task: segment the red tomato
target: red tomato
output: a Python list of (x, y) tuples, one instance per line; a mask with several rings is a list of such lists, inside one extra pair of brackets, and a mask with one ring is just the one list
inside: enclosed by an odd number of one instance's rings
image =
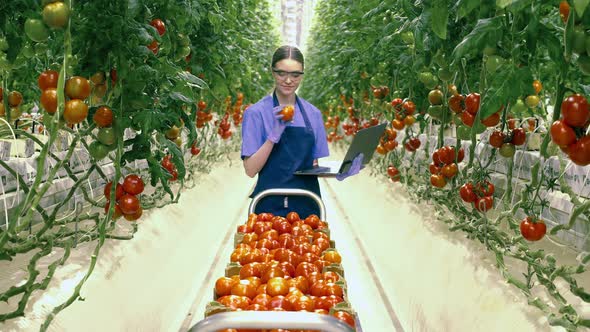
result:
[(279, 296), (272, 297), (272, 298), (269, 304), (269, 309), (278, 308), (280, 308), (286, 311), (291, 311), (292, 309), (292, 304), (288, 301), (287, 300), (285, 296), (283, 296), (279, 295)]
[(574, 143), (568, 146), (568, 154), (571, 160), (576, 164), (581, 166), (585, 166), (590, 164), (590, 135), (584, 136)]
[(128, 194), (124, 194), (118, 201), (121, 208), (121, 211), (125, 214), (132, 214), (136, 213), (139, 209), (140, 208), (140, 204), (139, 200), (136, 196)]
[[(116, 198), (117, 202), (125, 193), (125, 192), (122, 185), (118, 183), (116, 186), (115, 200)], [(108, 201), (110, 198), (111, 189), (112, 185), (112, 181), (106, 184), (104, 188), (104, 194)]]
[(455, 148), (451, 146), (444, 146), (438, 150), (439, 152), (439, 158), (442, 163), (446, 165), (453, 163), (455, 159)]
[(430, 182), (433, 186), (438, 188), (442, 188), (446, 186), (446, 181), (443, 175), (439, 174), (432, 174), (430, 177)]
[(495, 190), (495, 186), (490, 182), (486, 180), (486, 181), (478, 183), (475, 187), (475, 191), (480, 197), (487, 196), (491, 196), (494, 194)]
[(21, 93), (17, 91), (11, 91), (8, 95), (7, 99), (10, 107), (17, 107), (22, 103), (23, 99), (23, 97)]
[(550, 132), (552, 140), (556, 145), (561, 146), (568, 146), (572, 144), (576, 141), (576, 135), (573, 129), (569, 126), (562, 120), (556, 120), (551, 126)]
[(88, 105), (83, 102), (82, 100), (78, 99), (72, 99), (67, 102), (63, 113), (63, 117), (68, 124), (77, 124), (85, 120), (88, 114)]
[(263, 267), (261, 263), (255, 262), (245, 263), (240, 269), (240, 271), (239, 275), (241, 279), (245, 279), (252, 276), (259, 277), (261, 276)]
[(271, 296), (265, 293), (260, 293), (257, 295), (252, 300), (252, 304), (258, 304), (268, 308), (270, 307), (270, 303), (272, 298)]
[(562, 0), (559, 5), (559, 8), (560, 16), (563, 22), (566, 23), (568, 19), (570, 11), (570, 6), (567, 0)]
[(74, 76), (66, 81), (65, 87), (65, 91), (67, 96), (72, 99), (80, 99), (82, 100), (87, 98), (90, 94), (91, 89), (89, 81), (85, 78), (80, 76)]
[(480, 94), (478, 93), (472, 93), (468, 95), (467, 95), (465, 99), (465, 110), (472, 115), (474, 115), (478, 112), (480, 104)]
[(57, 71), (53, 70), (46, 70), (39, 75), (38, 80), (38, 85), (42, 92), (43, 91), (49, 88), (57, 88), (57, 86), (59, 74)]
[(563, 120), (567, 125), (574, 127), (583, 127), (590, 119), (590, 111), (588, 105), (587, 99), (583, 96), (579, 94), (575, 94), (570, 96), (569, 96), (562, 102), (561, 107), (561, 112)]
[(458, 172), (458, 167), (456, 163), (450, 163), (452, 164), (445, 165), (442, 169), (441, 171), (442, 175), (446, 177), (447, 178), (451, 178), (455, 176)]
[(463, 148), (461, 148), (463, 147), (459, 148), (457, 155), (457, 162), (459, 162), (459, 163), (463, 161), (465, 156), (465, 152)]
[(191, 154), (194, 156), (196, 156), (200, 154), (201, 150), (201, 149), (196, 146), (196, 143), (191, 146)]
[(296, 298), (293, 302), (293, 310), (296, 311), (305, 311), (312, 312), (315, 310), (315, 306), (314, 301), (311, 297), (304, 295)]
[(482, 124), (486, 126), (487, 127), (493, 127), (497, 125), (500, 121), (500, 116), (499, 112), (491, 115), (485, 119), (481, 120)]
[(475, 120), (475, 116), (474, 115), (470, 113), (465, 111), (466, 112), (462, 112), (460, 117), (462, 121), (466, 126), (471, 127), (473, 126)]
[(322, 257), (322, 258), (330, 263), (340, 264), (342, 259), (340, 254), (335, 250), (328, 250), (330, 251), (326, 251)]
[[(122, 216), (123, 214), (120, 208), (119, 204), (116, 204), (114, 210), (112, 218), (114, 220), (116, 220)], [(110, 208), (110, 201), (107, 200), (105, 207), (105, 214), (109, 212), (108, 211)]]
[(257, 294), (255, 285), (253, 284), (248, 280), (240, 280), (240, 281), (234, 284), (231, 289), (231, 295), (244, 296), (250, 299), (253, 299)]
[(237, 281), (231, 278), (227, 277), (221, 277), (219, 278), (218, 278), (215, 284), (215, 291), (218, 297), (226, 296), (231, 294), (231, 290), (233, 286), (237, 283)]
[(546, 233), (546, 225), (543, 221), (539, 220), (533, 221), (532, 217), (525, 217), (520, 224), (520, 231), (522, 235), (526, 240), (531, 241), (537, 241), (543, 238)]
[(515, 146), (519, 146), (524, 144), (526, 140), (526, 133), (524, 129), (522, 128), (517, 128), (513, 130), (512, 129), (511, 135), (512, 135), (511, 139), (511, 143), (515, 145)]
[(102, 106), (98, 108), (93, 116), (93, 120), (97, 127), (101, 128), (105, 127), (109, 127), (112, 125), (114, 116), (112, 111), (109, 107), (105, 106)]
[(495, 130), (490, 136), (489, 141), (490, 145), (495, 148), (500, 148), (504, 143), (505, 135), (502, 131), (498, 130)]
[(464, 102), (465, 98), (463, 95), (457, 94), (449, 98), (448, 103), (449, 107), (453, 112), (458, 114), (464, 111), (465, 107), (465, 106)]
[(55, 114), (55, 113), (57, 109), (57, 90), (54, 88), (48, 88), (42, 91), (41, 95), (40, 102), (42, 106), (48, 114)]
[(469, 203), (475, 202), (477, 200), (477, 196), (474, 192), (473, 190), (473, 186), (471, 183), (467, 183), (463, 185), (462, 185), (459, 190), (460, 196), (464, 202)]
[(491, 196), (484, 196), (486, 197), (481, 197), (476, 199), (474, 206), (477, 211), (483, 212), (487, 211), (493, 207), (493, 197)]
[(143, 212), (143, 210), (141, 206), (139, 206), (139, 208), (135, 213), (131, 214), (125, 214), (123, 215), (126, 220), (129, 221), (134, 221), (138, 220), (141, 216)]
[(333, 316), (340, 320), (344, 321), (347, 324), (353, 328), (355, 328), (355, 322), (354, 318), (350, 313), (343, 311), (336, 311), (331, 315)]
[(229, 295), (221, 297), (217, 299), (217, 303), (218, 302), (227, 307), (233, 309), (231, 310), (244, 309), (247, 307), (251, 304), (251, 300), (248, 298), (244, 296), (230, 295)]
[(137, 195), (142, 193), (144, 189), (144, 183), (142, 179), (138, 175), (134, 174), (130, 174), (125, 177), (123, 184), (123, 188), (126, 193), (133, 195)]
[(281, 277), (276, 277), (268, 280), (266, 288), (267, 294), (272, 297), (278, 296), (280, 295), (284, 296), (288, 294), (289, 293), (289, 289), (287, 280)]
[(154, 27), (158, 32), (161, 37), (166, 31), (165, 23), (160, 19), (153, 19), (150, 23), (150, 25)]
[(402, 108), (406, 111), (406, 115), (411, 115), (415, 112), (416, 106), (413, 101), (405, 101), (404, 103), (403, 101)]

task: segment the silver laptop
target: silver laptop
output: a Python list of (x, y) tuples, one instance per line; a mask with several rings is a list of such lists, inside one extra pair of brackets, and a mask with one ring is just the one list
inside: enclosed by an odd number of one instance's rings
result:
[(318, 165), (312, 168), (303, 170), (299, 170), (294, 173), (296, 175), (311, 175), (327, 177), (334, 177), (339, 174), (347, 172), (351, 166), (354, 159), (359, 153), (363, 153), (363, 158), (362, 167), (364, 167), (371, 159), (382, 135), (384, 133), (387, 123), (382, 123), (382, 124), (359, 130), (355, 135), (351, 143), (343, 160), (341, 161), (320, 161)]

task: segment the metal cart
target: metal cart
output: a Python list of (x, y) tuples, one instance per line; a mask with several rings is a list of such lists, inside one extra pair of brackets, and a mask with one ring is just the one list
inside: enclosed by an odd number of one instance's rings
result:
[[(298, 329), (317, 330), (327, 332), (352, 332), (355, 330), (342, 321), (332, 316), (308, 312), (255, 311), (236, 311), (232, 312), (217, 313), (202, 320), (190, 328), (189, 332), (216, 332), (222, 330), (231, 328), (236, 329), (270, 329), (278, 328), (285, 329)], [(321, 198), (313, 192), (299, 189), (270, 189), (262, 192), (255, 196), (251, 201), (248, 211), (248, 215), (254, 212), (256, 206), (261, 199), (267, 196), (273, 195), (288, 196), (307, 196), (313, 199), (317, 203), (320, 210), (320, 220), (326, 220), (326, 211), (325, 206)], [(355, 315), (357, 332), (362, 332), (357, 314)]]

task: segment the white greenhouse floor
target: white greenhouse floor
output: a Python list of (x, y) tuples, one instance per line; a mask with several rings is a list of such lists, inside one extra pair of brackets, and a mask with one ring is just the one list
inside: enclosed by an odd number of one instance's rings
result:
[[(560, 331), (548, 326), (547, 320), (540, 311), (528, 305), (522, 293), (506, 283), (494, 266), (496, 259), (479, 244), (466, 239), (463, 233), (451, 233), (444, 224), (435, 219), (432, 206), (411, 202), (404, 188), (383, 178), (372, 177), (365, 171), (340, 183), (334, 179), (321, 180), (321, 188), (332, 237), (341, 256), (351, 304), (358, 314), (363, 332), (424, 331)], [(56, 317), (49, 331), (184, 331), (203, 318), (206, 304), (212, 300), (214, 281), (223, 274), (230, 257), (236, 226), (245, 222), (249, 201), (247, 197), (255, 182), (244, 174), (239, 157), (235, 156), (233, 164), (216, 166), (210, 174), (200, 176), (197, 187), (184, 191), (178, 203), (145, 214), (139, 223), (139, 231), (132, 241), (107, 241), (101, 252), (96, 268), (81, 291), (84, 301), (76, 301)], [(45, 292), (34, 295), (27, 307), (25, 316), (0, 325), (0, 331), (37, 331), (51, 307), (63, 302), (86, 270), (89, 253), (94, 246), (77, 250), (63, 267), (58, 270), (53, 281)], [(552, 247), (556, 257), (573, 260), (576, 254)], [(570, 302), (579, 309), (582, 305), (574, 299)], [(590, 314), (587, 305), (581, 313)], [(337, 159), (340, 155), (334, 152), (332, 158)]]

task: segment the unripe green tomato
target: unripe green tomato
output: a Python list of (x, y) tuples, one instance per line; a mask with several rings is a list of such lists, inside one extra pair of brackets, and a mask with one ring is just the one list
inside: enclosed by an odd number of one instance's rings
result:
[(24, 30), (25, 28), (25, 34), (33, 41), (38, 42), (42, 42), (48, 39), (49, 35), (49, 31), (45, 25), (41, 20), (37, 19), (32, 19), (30, 18), (25, 21)]

